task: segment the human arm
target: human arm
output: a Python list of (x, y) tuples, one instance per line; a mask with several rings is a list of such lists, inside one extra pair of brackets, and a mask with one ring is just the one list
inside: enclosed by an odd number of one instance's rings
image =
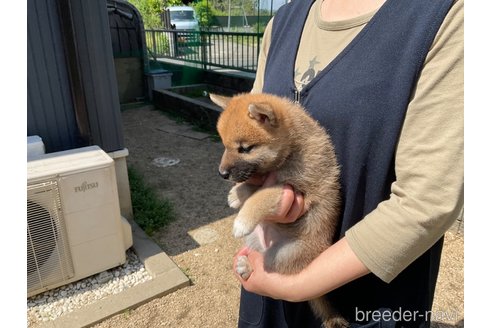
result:
[(360, 259), (373, 273), (384, 281), (389, 282), (437, 241), (460, 215), (463, 205), (463, 4), (461, 0), (455, 3), (443, 23), (428, 54), (413, 96), (410, 102), (396, 151), (395, 162), (396, 181), (392, 184), (390, 198), (382, 203), (362, 220), (346, 232), (347, 242)]
[(349, 282), (367, 274), (370, 272), (350, 248), (345, 238), (343, 238), (326, 250), (297, 275), (283, 275), (265, 271), (263, 265), (263, 257), (261, 253), (244, 248), (236, 254), (235, 261), (237, 261), (237, 256), (247, 255), (252, 270), (251, 274), (247, 280), (242, 279), (240, 275), (235, 273), (237, 278), (241, 283), (245, 289), (251, 292), (273, 298), (296, 302), (308, 300), (321, 296)]

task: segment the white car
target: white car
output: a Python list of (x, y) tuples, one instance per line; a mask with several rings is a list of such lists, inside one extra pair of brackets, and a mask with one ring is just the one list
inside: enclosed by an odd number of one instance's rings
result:
[(180, 30), (199, 31), (199, 25), (196, 14), (193, 8), (188, 6), (174, 6), (166, 8), (169, 12), (171, 25), (174, 25), (176, 30)]

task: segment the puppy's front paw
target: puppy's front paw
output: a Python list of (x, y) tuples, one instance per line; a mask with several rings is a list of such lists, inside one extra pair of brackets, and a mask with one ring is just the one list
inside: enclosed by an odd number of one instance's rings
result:
[(241, 279), (247, 280), (251, 274), (252, 272), (247, 256), (239, 256), (236, 263), (236, 267), (235, 269), (238, 274), (243, 278)]
[(231, 189), (228, 195), (228, 203), (231, 208), (239, 209), (245, 202), (260, 186), (257, 186), (245, 183), (238, 183)]
[(246, 220), (242, 219), (241, 213), (240, 212), (234, 221), (233, 226), (233, 233), (234, 237), (239, 238), (243, 237), (251, 233), (254, 229), (256, 225), (251, 224)]
[(240, 199), (239, 198), (238, 189), (237, 185), (230, 190), (230, 191), (228, 195), (228, 204), (231, 208), (238, 209), (241, 207), (242, 203)]
[(233, 224), (233, 233), (234, 237), (239, 238), (243, 237), (247, 235), (253, 231), (253, 229), (251, 229), (240, 220), (238, 220), (236, 219)]

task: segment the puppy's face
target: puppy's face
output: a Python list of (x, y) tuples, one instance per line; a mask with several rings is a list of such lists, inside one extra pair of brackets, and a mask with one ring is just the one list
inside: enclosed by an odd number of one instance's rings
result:
[(238, 182), (243, 182), (256, 174), (261, 175), (274, 170), (283, 163), (288, 153), (282, 140), (282, 126), (279, 116), (270, 103), (256, 102), (253, 95), (237, 96), (231, 99), (211, 95), (211, 99), (225, 109), (218, 121), (217, 128), (225, 148), (219, 167), (219, 173), (223, 178)]

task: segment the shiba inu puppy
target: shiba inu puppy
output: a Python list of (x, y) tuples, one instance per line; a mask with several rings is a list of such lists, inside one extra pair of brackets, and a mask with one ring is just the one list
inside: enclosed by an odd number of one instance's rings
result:
[[(329, 137), (325, 131), (301, 106), (283, 98), (267, 94), (241, 94), (231, 98), (210, 94), (211, 100), (224, 109), (217, 123), (217, 128), (225, 148), (219, 167), (219, 175), (236, 183), (228, 195), (228, 202), (231, 207), (239, 209), (233, 225), (233, 233), (236, 238), (245, 237), (246, 246), (264, 253), (264, 265), (266, 270), (286, 274), (298, 273), (323, 251), (333, 243), (338, 223), (340, 203), (339, 178), (339, 171), (334, 150)], [(288, 184), (304, 195), (306, 212), (292, 224), (283, 224), (266, 221), (265, 218), (277, 212), (283, 192), (283, 184)], [(323, 297), (310, 301), (313, 312), (323, 320), (325, 327), (347, 327), (347, 323)], [(278, 184), (271, 187), (260, 188), (247, 183), (247, 180), (256, 176), (264, 176), (271, 172), (276, 172)], [(246, 280), (252, 272), (246, 256), (240, 256), (237, 261), (236, 272)]]

